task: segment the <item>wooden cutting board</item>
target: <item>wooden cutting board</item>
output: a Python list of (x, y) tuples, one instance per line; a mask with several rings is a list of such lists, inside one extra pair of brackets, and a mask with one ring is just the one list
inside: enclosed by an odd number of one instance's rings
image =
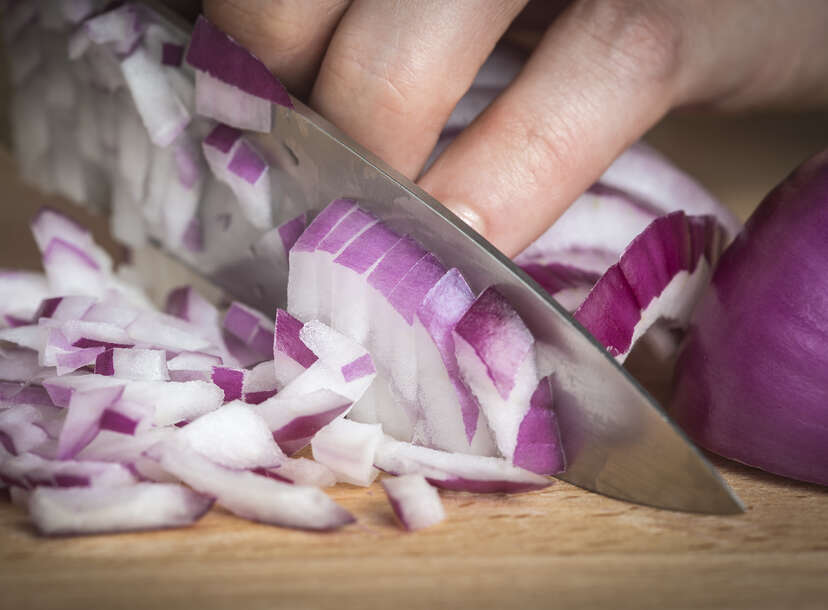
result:
[[(445, 493), (446, 523), (411, 535), (397, 529), (381, 489), (338, 486), (330, 494), (358, 518), (358, 523), (333, 534), (304, 533), (249, 523), (215, 509), (193, 528), (164, 532), (58, 539), (38, 538), (21, 510), (0, 499), (0, 609), (221, 608), (451, 609), (458, 608), (748, 608), (752, 609), (828, 608), (828, 488), (794, 482), (722, 460), (711, 458), (748, 507), (744, 516), (722, 517), (668, 512), (617, 501), (559, 482), (545, 491), (508, 497)], [(671, 118), (652, 131), (649, 139), (703, 181), (744, 219), (766, 191), (805, 157), (828, 144), (828, 117), (806, 115), (741, 119)], [(37, 267), (38, 257), (24, 226), (33, 209), (48, 199), (19, 184), (7, 157), (0, 158), (0, 266)]]

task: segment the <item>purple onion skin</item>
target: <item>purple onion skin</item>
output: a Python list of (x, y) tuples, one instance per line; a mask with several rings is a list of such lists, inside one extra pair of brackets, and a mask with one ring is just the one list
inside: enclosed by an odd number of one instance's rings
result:
[(765, 198), (732, 245), (724, 252), (710, 287), (697, 308), (677, 365), (675, 391), (670, 413), (695, 441), (715, 453), (784, 476), (828, 486), (828, 269), (828, 149), (805, 163)]

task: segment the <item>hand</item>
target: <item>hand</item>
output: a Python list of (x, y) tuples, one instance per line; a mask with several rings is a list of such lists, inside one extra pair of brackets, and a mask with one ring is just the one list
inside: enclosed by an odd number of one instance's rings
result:
[(793, 103), (808, 105), (828, 102), (828, 3), (823, 0), (660, 0), (578, 0), (566, 6), (547, 0), (526, 8), (527, 0), (204, 0), (204, 13), (257, 55), (296, 94), (308, 97), (310, 105), (392, 166), (411, 178), (418, 176), (448, 116), (495, 45), (508, 29), (530, 20), (540, 39), (526, 66), (512, 84), (449, 147), (420, 180), (420, 184), (510, 256), (516, 254), (548, 227), (582, 191), (595, 181), (618, 154), (673, 108), (691, 105), (727, 110)]

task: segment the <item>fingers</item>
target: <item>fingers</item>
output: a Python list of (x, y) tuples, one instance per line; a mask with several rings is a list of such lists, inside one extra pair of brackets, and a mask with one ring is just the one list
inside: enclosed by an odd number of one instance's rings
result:
[(447, 2), (442, 0), (355, 0), (342, 19), (330, 44), (311, 94), (311, 106), (389, 164), (410, 177), (416, 176), (430, 153), (445, 122), (454, 106), (470, 85), (478, 69), (515, 16), (525, 4), (525, 0)]
[(456, 139), (422, 178), (419, 184), (462, 217), (508, 255), (516, 255), (558, 217), (572, 201), (600, 176), (613, 159), (672, 107), (683, 86), (680, 66), (682, 46), (679, 17), (661, 12), (658, 4), (604, 0), (589, 1), (568, 8), (548, 31), (523, 71), (506, 91)]
[(308, 94), (331, 37), (340, 19), (348, 7), (351, 0), (204, 0), (203, 9), (206, 16), (256, 55), (285, 85), (295, 96), (304, 97)]

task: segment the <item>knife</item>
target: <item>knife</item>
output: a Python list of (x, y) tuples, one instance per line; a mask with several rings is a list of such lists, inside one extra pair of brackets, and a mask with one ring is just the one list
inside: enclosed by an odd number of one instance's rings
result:
[[(476, 293), (493, 285), (509, 300), (535, 336), (542, 371), (554, 370), (555, 406), (569, 467), (558, 477), (576, 485), (615, 498), (663, 508), (694, 512), (724, 514), (743, 512), (743, 504), (700, 451), (670, 419), (654, 399), (548, 293), (492, 245), (431, 196), (349, 138), (345, 134), (294, 97), (293, 108), (272, 105), (273, 127), (270, 134), (247, 133), (275, 172), (272, 206), (275, 221), (281, 222), (304, 211), (314, 214), (335, 198), (352, 198), (401, 234), (410, 233), (448, 267), (458, 267)], [(239, 300), (267, 312), (285, 303), (284, 286), (273, 281), (273, 262), (256, 248), (263, 233), (241, 222), (239, 231), (227, 231), (228, 216), (238, 212), (228, 207), (225, 200), (207, 195), (200, 208), (205, 250), (199, 256), (183, 250), (169, 252)], [(152, 1), (153, 8), (163, 14), (171, 25), (188, 32), (188, 25)]]

